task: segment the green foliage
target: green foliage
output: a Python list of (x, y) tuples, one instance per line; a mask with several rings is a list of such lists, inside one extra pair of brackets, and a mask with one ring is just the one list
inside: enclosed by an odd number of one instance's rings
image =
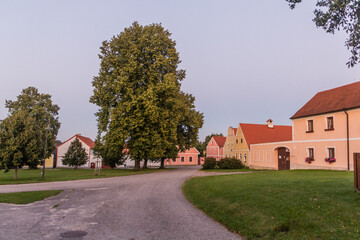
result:
[(65, 154), (63, 160), (62, 158), (62, 163), (65, 165), (72, 166), (76, 169), (80, 166), (86, 164), (89, 159), (88, 158), (88, 154), (87, 154), (85, 149), (82, 146), (81, 142), (76, 138), (75, 139), (70, 145), (67, 152)]
[[(30, 87), (23, 90), (21, 94), (18, 96), (16, 101), (11, 101), (7, 100), (5, 105), (9, 112), (9, 116), (0, 123), (0, 169), (7, 171), (20, 168), (26, 164), (31, 168), (35, 168), (40, 162), (39, 160), (44, 158), (45, 139), (47, 136), (47, 146), (46, 157), (49, 157), (54, 149), (54, 142), (60, 126), (57, 115), (60, 107), (52, 103), (51, 96), (47, 94), (40, 94), (35, 87)], [(50, 130), (45, 129), (49, 126)]]
[(208, 157), (207, 159), (206, 157), (203, 165), (203, 168), (201, 169), (212, 169), (216, 168), (216, 159), (211, 157)]
[(102, 145), (94, 150), (103, 158), (119, 159), (123, 158), (123, 151), (126, 146), (132, 159), (135, 159), (135, 168), (140, 169), (140, 159), (156, 159), (166, 157), (172, 157), (175, 153), (176, 144), (182, 150), (189, 147), (197, 141), (198, 130), (203, 125), (203, 116), (195, 110), (194, 97), (180, 91), (181, 82), (185, 77), (185, 71), (177, 68), (180, 62), (178, 51), (176, 53), (175, 42), (170, 38), (171, 33), (159, 24), (154, 24), (142, 26), (136, 22), (109, 41), (104, 41), (101, 47), (100, 59), (101, 63), (99, 74), (95, 76), (93, 82), (94, 92), (89, 101), (99, 106), (99, 110), (96, 114), (98, 122), (98, 142)]
[[(347, 1), (339, 0), (317, 0), (316, 6), (319, 7), (313, 11), (315, 16), (313, 20), (317, 26), (322, 28), (329, 33), (333, 33), (337, 30), (343, 29), (348, 35), (348, 37), (345, 42), (345, 45), (349, 50), (350, 48), (351, 56), (347, 63), (348, 67), (352, 67), (359, 62), (360, 50), (360, 25), (359, 21), (360, 19), (360, 5), (358, 0), (345, 0)], [(290, 8), (295, 8), (296, 4), (302, 2), (302, 0), (286, 0), (289, 4)]]
[(224, 158), (217, 162), (217, 164), (218, 168), (223, 169), (239, 169), (244, 168), (244, 166), (242, 162), (238, 159), (234, 158)]

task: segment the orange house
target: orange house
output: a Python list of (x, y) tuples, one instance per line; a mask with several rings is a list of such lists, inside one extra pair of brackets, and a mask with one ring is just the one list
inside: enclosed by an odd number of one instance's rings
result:
[(251, 145), (251, 153), (250, 166), (254, 168), (285, 169), (321, 169), (344, 170), (353, 170), (353, 153), (360, 153), (360, 81), (347, 85), (325, 91), (319, 92), (291, 117), (293, 129), (291, 141), (281, 141), (273, 143), (255, 144)]
[(219, 160), (224, 157), (223, 150), (226, 139), (226, 137), (220, 136), (213, 136), (210, 140), (206, 148), (206, 157), (212, 157), (216, 159), (217, 160)]

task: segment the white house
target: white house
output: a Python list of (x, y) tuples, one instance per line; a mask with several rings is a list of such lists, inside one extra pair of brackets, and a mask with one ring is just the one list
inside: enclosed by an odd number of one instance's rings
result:
[(95, 143), (90, 138), (82, 136), (81, 134), (77, 134), (72, 137), (58, 146), (57, 147), (57, 161), (56, 166), (59, 167), (69, 167), (65, 165), (63, 165), (62, 160), (67, 151), (71, 144), (76, 138), (81, 142), (82, 146), (86, 151), (89, 157), (87, 163), (79, 167), (86, 168), (95, 168), (96, 164), (98, 164), (97, 166), (101, 168), (102, 164), (102, 163), (101, 159), (96, 158), (93, 154), (93, 148), (95, 147)]

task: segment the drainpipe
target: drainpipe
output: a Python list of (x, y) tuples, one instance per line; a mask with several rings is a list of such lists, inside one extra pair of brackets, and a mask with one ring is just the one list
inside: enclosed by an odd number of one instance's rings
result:
[(349, 172), (350, 170), (350, 164), (349, 149), (349, 117), (347, 112), (345, 108), (344, 107), (344, 111), (346, 115), (347, 127), (347, 166)]

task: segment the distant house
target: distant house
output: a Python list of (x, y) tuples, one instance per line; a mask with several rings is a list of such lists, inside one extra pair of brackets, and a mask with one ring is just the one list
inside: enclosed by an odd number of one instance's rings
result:
[(239, 123), (233, 149), (234, 155), (235, 158), (239, 159), (247, 166), (249, 165), (250, 153), (251, 145), (254, 144), (274, 142), (287, 141), (291, 140), (292, 136), (292, 130), (291, 126), (273, 125), (273, 120), (269, 119), (266, 124), (257, 124)]
[(198, 165), (200, 164), (199, 157), (200, 152), (194, 147), (190, 147), (192, 148), (186, 150), (183, 152), (179, 151), (177, 158), (173, 159), (166, 159), (165, 161), (165, 165), (169, 165), (167, 166), (174, 165)]
[(206, 148), (206, 157), (212, 157), (216, 159), (217, 160), (219, 160), (224, 157), (224, 151), (223, 153), (225, 143), (226, 141), (226, 137), (222, 136), (213, 136), (210, 140)]
[(234, 154), (233, 149), (235, 141), (235, 137), (237, 132), (237, 128), (229, 127), (226, 139), (224, 146), (223, 153), (224, 157), (235, 157), (235, 152)]
[(82, 146), (86, 151), (89, 157), (87, 163), (79, 167), (88, 168), (94, 168), (98, 162), (98, 166), (101, 167), (102, 163), (101, 164), (101, 159), (96, 158), (93, 154), (93, 148), (95, 147), (95, 143), (90, 138), (83, 136), (80, 134), (76, 134), (68, 140), (57, 146), (57, 159), (56, 166), (59, 167), (68, 167), (65, 165), (63, 165), (62, 160), (67, 151), (71, 144), (76, 138), (81, 142)]
[(255, 168), (286, 169), (314, 169), (353, 170), (353, 153), (360, 153), (360, 82), (356, 82), (351, 84), (320, 92), (319, 92), (291, 117), (292, 123), (292, 140), (288, 141), (281, 141), (270, 143), (251, 144), (251, 156), (250, 165)]

